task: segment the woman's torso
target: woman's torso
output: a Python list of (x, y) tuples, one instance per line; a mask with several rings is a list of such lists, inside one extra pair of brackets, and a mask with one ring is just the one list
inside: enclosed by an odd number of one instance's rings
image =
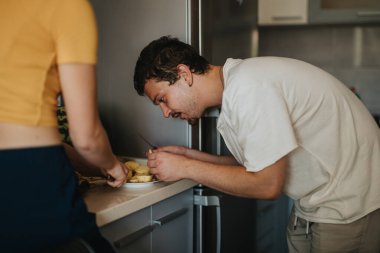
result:
[(36, 19), (36, 14), (42, 5), (43, 1), (36, 1), (17, 3), (10, 1), (5, 1), (0, 4), (3, 10), (0, 20), (1, 32), (5, 39), (0, 42), (0, 92), (0, 146), (0, 150), (19, 148), (46, 146), (60, 144), (60, 138), (57, 130), (56, 115), (56, 96), (60, 89), (58, 80), (58, 76), (55, 64), (55, 54), (54, 43), (47, 26), (49, 17), (48, 12), (44, 10)]
[[(27, 0), (19, 1), (6, 0), (0, 2), (0, 30), (3, 38), (0, 42), (0, 149), (43, 146), (55, 145), (61, 143), (57, 125), (56, 111), (57, 107), (57, 94), (61, 91), (57, 65), (63, 63), (96, 63), (96, 33), (94, 17), (88, 2), (84, 0), (54, 1), (37, 0), (31, 1)], [(71, 19), (65, 19), (69, 15)]]
[(0, 123), (0, 149), (9, 149), (31, 147), (39, 147), (57, 145), (61, 144), (61, 140), (57, 128), (53, 127), (30, 126), (18, 124)]

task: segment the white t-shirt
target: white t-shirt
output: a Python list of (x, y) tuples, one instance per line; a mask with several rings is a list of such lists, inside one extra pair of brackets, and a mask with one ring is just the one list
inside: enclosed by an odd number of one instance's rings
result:
[(290, 197), (295, 200), (296, 215), (310, 221), (330, 223), (349, 223), (362, 217), (372, 211), (380, 208), (380, 131), (372, 117), (360, 100), (344, 85), (338, 80), (324, 71), (307, 63), (293, 59), (274, 57), (258, 57), (245, 60), (235, 59), (228, 59), (223, 67), (224, 89), (221, 112), (218, 122), (218, 128), (232, 154), (248, 171), (257, 172), (274, 163), (285, 155), (289, 155), (289, 166), (285, 192)]

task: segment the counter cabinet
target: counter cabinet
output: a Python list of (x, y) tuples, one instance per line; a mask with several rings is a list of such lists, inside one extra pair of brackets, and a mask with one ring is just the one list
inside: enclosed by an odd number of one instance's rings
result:
[(102, 234), (110, 241), (117, 253), (135, 252), (144, 253), (161, 253), (174, 252), (193, 253), (193, 190), (189, 189), (155, 204), (133, 213), (115, 221), (105, 225), (100, 228)]

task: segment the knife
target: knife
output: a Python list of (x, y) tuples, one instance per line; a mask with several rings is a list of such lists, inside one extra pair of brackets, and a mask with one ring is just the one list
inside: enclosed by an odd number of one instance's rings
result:
[(115, 177), (114, 179), (111, 175), (107, 175), (106, 177), (105, 175), (106, 180), (110, 182), (114, 182), (115, 181)]
[(150, 149), (157, 149), (157, 147), (158, 146), (154, 145), (145, 138), (144, 137), (144, 136), (139, 133), (140, 134), (138, 134), (141, 139), (147, 144), (152, 148)]

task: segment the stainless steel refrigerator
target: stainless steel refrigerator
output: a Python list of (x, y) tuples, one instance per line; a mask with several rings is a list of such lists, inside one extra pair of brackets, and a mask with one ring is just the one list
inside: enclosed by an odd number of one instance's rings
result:
[[(275, 201), (256, 200), (235, 197), (204, 187), (197, 190), (211, 197), (210, 202), (214, 203), (214, 196), (218, 196), (220, 208), (211, 206), (200, 211), (198, 206), (195, 210), (203, 220), (203, 233), (207, 239), (202, 241), (203, 252), (221, 252), (225, 253), (234, 252), (251, 252), (278, 253), (287, 252), (286, 237), (286, 227), (289, 210), (289, 199), (284, 196)], [(258, 56), (259, 46), (258, 42), (259, 30), (257, 26), (257, 1), (225, 1), (209, 0), (200, 2), (200, 42), (199, 49), (201, 54), (214, 64), (222, 66), (227, 58), (246, 58)], [(226, 155), (230, 154), (224, 143), (223, 139), (216, 130), (217, 118), (220, 112), (216, 109), (208, 112), (202, 120), (199, 130), (201, 138), (200, 149), (215, 154)], [(217, 232), (219, 218), (221, 221), (220, 236)], [(218, 247), (218, 234), (221, 238)], [(214, 236), (215, 240), (208, 240)], [(201, 236), (198, 241), (202, 240)]]
[[(138, 55), (145, 45), (163, 35), (171, 35), (196, 47), (202, 55), (215, 65), (223, 65), (227, 57), (244, 58), (256, 56), (258, 51), (257, 10), (257, 0), (91, 0), (96, 13), (99, 30), (98, 96), (100, 113), (115, 153), (127, 156), (142, 157), (149, 146), (138, 136), (142, 135), (156, 145), (183, 145), (216, 154), (228, 154), (228, 151), (216, 129), (218, 110), (208, 111), (197, 126), (191, 127), (187, 122), (176, 119), (165, 119), (157, 106), (153, 105), (147, 98), (138, 96), (133, 87), (133, 71)], [(194, 189), (194, 244), (193, 251), (198, 253), (221, 252), (225, 253), (234, 252), (284, 252), (284, 236), (280, 236), (284, 227), (282, 219), (276, 220), (271, 216), (278, 217), (276, 210), (281, 213), (286, 206), (278, 209), (275, 202), (262, 202), (251, 199), (236, 198), (200, 185)]]

